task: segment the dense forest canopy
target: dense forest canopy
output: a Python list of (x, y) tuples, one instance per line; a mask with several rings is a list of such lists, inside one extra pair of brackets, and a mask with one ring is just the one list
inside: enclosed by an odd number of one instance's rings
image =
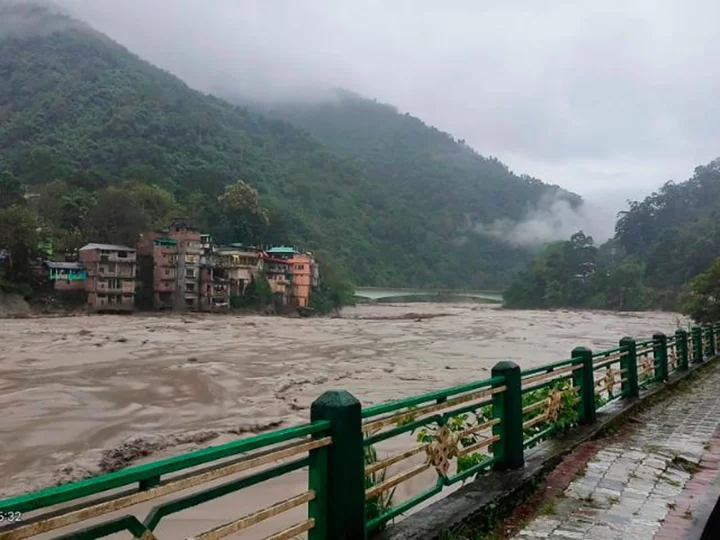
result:
[[(709, 309), (705, 302), (718, 274), (716, 261), (720, 255), (720, 159), (706, 165), (697, 167), (692, 177), (683, 183), (668, 182), (644, 200), (631, 202), (628, 209), (619, 214), (614, 238), (599, 248), (590, 243), (584, 247), (575, 240), (584, 237), (581, 233), (569, 241), (547, 246), (507, 291), (505, 297), (508, 305), (518, 307), (558, 307), (562, 306), (623, 309), (669, 308), (678, 309), (684, 307), (701, 318)], [(702, 276), (710, 268), (711, 274)]]
[[(509, 277), (529, 260), (532, 252), (481, 232), (496, 220), (518, 221), (544, 201), (562, 198), (577, 207), (581, 198), (528, 176), (517, 176), (495, 158), (484, 158), (463, 143), (407, 114), (399, 114), (394, 108), (345, 93), (317, 106), (290, 105), (269, 110), (239, 106), (193, 90), (171, 74), (149, 64), (88, 26), (40, 7), (0, 1), (0, 171), (5, 171), (40, 199), (34, 207), (58, 246), (69, 251), (87, 240), (128, 241), (140, 228), (160, 225), (172, 216), (184, 215), (221, 241), (296, 243), (315, 252), (326, 252), (347, 268), (356, 284), (494, 289), (507, 285)], [(224, 190), (239, 181), (256, 192), (263, 214), (231, 216), (232, 201)]]

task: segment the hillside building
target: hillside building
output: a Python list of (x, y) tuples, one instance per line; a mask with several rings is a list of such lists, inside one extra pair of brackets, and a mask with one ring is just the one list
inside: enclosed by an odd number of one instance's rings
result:
[(132, 311), (134, 307), (135, 286), (137, 255), (135, 249), (126, 246), (107, 244), (91, 243), (80, 248), (79, 253), (80, 262), (86, 271), (85, 289), (87, 293), (89, 307), (97, 311)]

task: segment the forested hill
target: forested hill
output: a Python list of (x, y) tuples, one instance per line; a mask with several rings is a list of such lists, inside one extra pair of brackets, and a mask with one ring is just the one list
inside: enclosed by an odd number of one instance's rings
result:
[(260, 109), (307, 130), (338, 154), (350, 159), (355, 166), (364, 171), (371, 182), (398, 206), (412, 208), (425, 227), (448, 232), (461, 230), (469, 224), (486, 224), (505, 219), (521, 220), (530, 208), (535, 208), (543, 198), (565, 198), (573, 207), (582, 204), (580, 197), (531, 177), (514, 175), (499, 159), (482, 157), (463, 141), (424, 123), (408, 113), (402, 114), (393, 106), (366, 99), (347, 91), (336, 90), (326, 101), (277, 105)]
[[(678, 309), (695, 303), (696, 298), (690, 298), (697, 287), (708, 285), (708, 280), (693, 282), (696, 277), (707, 271), (720, 256), (720, 158), (704, 166), (697, 167), (692, 178), (680, 183), (669, 182), (643, 200), (630, 203), (629, 208), (619, 215), (614, 239), (601, 246), (594, 246), (592, 240), (579, 233), (570, 241), (550, 245), (539, 255), (506, 293), (506, 303), (517, 307), (555, 307), (566, 306), (623, 309), (640, 309), (655, 308)], [(717, 269), (710, 283), (716, 299), (719, 285)], [(699, 311), (689, 307), (691, 312)]]
[(105, 231), (114, 238), (128, 236), (143, 225), (158, 225), (171, 213), (182, 212), (224, 240), (236, 231), (218, 210), (217, 199), (227, 185), (242, 180), (258, 190), (262, 204), (269, 208), (270, 226), (257, 233), (253, 241), (296, 242), (344, 261), (356, 283), (395, 286), (494, 288), (504, 285), (508, 276), (528, 259), (528, 252), (474, 232), (479, 226), (498, 219), (519, 220), (545, 197), (557, 195), (558, 190), (533, 179), (517, 177), (498, 161), (484, 159), (449, 136), (375, 102), (352, 98), (333, 114), (310, 109), (305, 117), (318, 125), (285, 115), (304, 129), (190, 89), (181, 80), (149, 64), (91, 28), (36, 6), (0, 1), (0, 172), (6, 170), (41, 194), (40, 220), (68, 245), (99, 238)]

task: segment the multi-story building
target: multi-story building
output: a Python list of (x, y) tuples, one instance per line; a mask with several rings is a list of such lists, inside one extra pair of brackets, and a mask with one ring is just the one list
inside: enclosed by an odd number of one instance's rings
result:
[(226, 269), (219, 266), (218, 261), (218, 257), (215, 246), (210, 235), (204, 233), (201, 237), (200, 276), (199, 309), (202, 311), (224, 311), (230, 308), (230, 281), (227, 277), (227, 273)]
[(200, 260), (202, 252), (200, 231), (182, 222), (175, 222), (171, 228), (169, 236), (178, 242), (177, 276), (177, 295), (182, 297), (185, 309), (198, 310), (199, 306), (200, 282)]
[(138, 250), (141, 260), (141, 276), (145, 296), (153, 295), (153, 308), (181, 310), (188, 309), (195, 310), (199, 309), (200, 283), (200, 262), (202, 251), (201, 236), (198, 230), (181, 221), (176, 221), (170, 228), (155, 232), (141, 235), (138, 242)]
[(176, 300), (177, 262), (178, 254), (177, 241), (159, 233), (148, 233), (140, 236), (137, 246), (138, 260), (138, 276), (141, 282), (142, 295), (146, 301), (145, 309), (151, 307), (157, 309), (173, 309), (184, 305), (181, 299)]
[(256, 248), (243, 246), (242, 244), (231, 244), (226, 247), (220, 247), (216, 249), (217, 261), (216, 268), (224, 270), (224, 276), (229, 282), (229, 291), (232, 296), (242, 295), (250, 281), (258, 278), (263, 269), (263, 257), (261, 251)]
[(290, 277), (290, 291), (289, 298), (291, 305), (298, 307), (308, 307), (312, 288), (317, 285), (319, 273), (318, 265), (310, 253), (301, 253), (293, 247), (281, 246), (272, 248), (267, 251), (267, 255), (272, 258), (283, 260), (287, 263)]
[(129, 311), (134, 309), (135, 283), (137, 255), (135, 249), (126, 246), (94, 243), (90, 243), (80, 248), (79, 253), (80, 262), (87, 272), (85, 287), (88, 297), (88, 304), (91, 308), (99, 311), (106, 310), (116, 310)]
[(264, 257), (264, 271), (273, 295), (279, 299), (281, 305), (285, 306), (290, 303), (291, 285), (291, 276), (288, 262), (280, 258), (275, 258), (267, 254)]

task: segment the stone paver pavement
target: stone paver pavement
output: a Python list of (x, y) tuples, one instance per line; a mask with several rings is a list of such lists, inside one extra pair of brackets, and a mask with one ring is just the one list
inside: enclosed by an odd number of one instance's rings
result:
[[(681, 539), (682, 519), (689, 523), (693, 520), (693, 490), (702, 491), (692, 481), (694, 474), (701, 472), (717, 477), (717, 454), (720, 450), (720, 437), (713, 437), (720, 423), (720, 367), (712, 367), (693, 383), (692, 389), (673, 395), (639, 414), (635, 419), (636, 425), (627, 436), (610, 441), (590, 458), (584, 473), (580, 472), (553, 504), (543, 503), (540, 514), (534, 518), (515, 536), (515, 540), (569, 540), (647, 540), (671, 538)], [(665, 523), (669, 513), (671, 519)]]

